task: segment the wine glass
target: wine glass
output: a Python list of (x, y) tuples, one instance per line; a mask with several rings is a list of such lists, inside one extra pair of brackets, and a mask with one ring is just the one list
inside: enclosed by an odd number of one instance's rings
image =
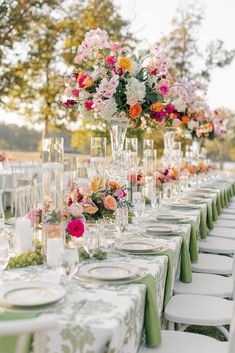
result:
[(92, 257), (99, 248), (100, 239), (99, 228), (97, 224), (95, 223), (91, 223), (87, 222), (85, 226), (85, 232), (83, 237), (84, 243), (84, 247), (87, 253)]
[(138, 192), (133, 192), (133, 211), (136, 217), (138, 222), (138, 218), (143, 216), (145, 211), (145, 200), (144, 196), (142, 192), (136, 191)]
[(78, 268), (79, 260), (78, 248), (68, 248), (66, 247), (61, 251), (60, 256), (60, 271), (65, 277), (68, 281), (72, 281), (71, 280), (76, 273)]
[(153, 192), (151, 199), (151, 205), (153, 209), (158, 209), (160, 207), (161, 199), (161, 191), (159, 190), (155, 190), (155, 192)]
[(116, 212), (115, 213), (115, 223), (116, 229), (119, 234), (124, 233), (126, 230), (127, 232), (128, 222), (128, 209), (126, 208), (117, 208)]
[(0, 236), (0, 273), (1, 275), (3, 271), (7, 266), (9, 259), (10, 255), (9, 250), (9, 244), (7, 239), (2, 236)]

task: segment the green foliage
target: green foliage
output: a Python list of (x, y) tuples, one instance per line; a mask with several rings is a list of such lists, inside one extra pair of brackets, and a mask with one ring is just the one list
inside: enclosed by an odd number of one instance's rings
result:
[(48, 135), (49, 130), (55, 125), (66, 130), (70, 128), (69, 122), (76, 122), (78, 118), (78, 112), (68, 112), (61, 107), (60, 100), (63, 90), (58, 81), (58, 77), (64, 74), (73, 63), (76, 50), (83, 39), (86, 31), (99, 27), (107, 30), (112, 39), (123, 41), (127, 39), (133, 40), (127, 29), (128, 22), (123, 20), (111, 0), (90, 0), (86, 1), (78, 0), (73, 1), (59, 0), (4, 0), (0, 5), (0, 104), (3, 109), (13, 111), (23, 115), (34, 123), (44, 123), (44, 135)]
[[(189, 79), (202, 78), (208, 81), (210, 80), (212, 70), (217, 67), (221, 68), (230, 64), (233, 59), (235, 54), (235, 50), (225, 50), (223, 41), (217, 40), (208, 43), (204, 57), (198, 43), (198, 37), (197, 35), (202, 25), (204, 18), (204, 9), (194, 3), (192, 3), (187, 6), (189, 7), (181, 6), (177, 9), (177, 14), (172, 21), (172, 28), (171, 32), (164, 36), (162, 38), (160, 42), (164, 50), (172, 65), (171, 70), (173, 74), (177, 73), (177, 75), (189, 77)], [(195, 71), (195, 66), (200, 69)]]

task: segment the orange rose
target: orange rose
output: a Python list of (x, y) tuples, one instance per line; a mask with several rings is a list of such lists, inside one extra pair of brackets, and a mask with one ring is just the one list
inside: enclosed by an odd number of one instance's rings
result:
[(182, 122), (183, 124), (187, 124), (190, 120), (190, 118), (186, 115), (185, 114), (182, 118)]
[(176, 119), (177, 117), (178, 116), (174, 113), (171, 113), (170, 116), (171, 119)]
[(196, 169), (193, 167), (189, 167), (189, 172), (192, 176), (193, 175), (196, 173)]
[(150, 107), (151, 112), (152, 111), (157, 112), (161, 111), (164, 107), (164, 105), (160, 102), (155, 102), (157, 103), (153, 103)]
[(129, 114), (132, 120), (133, 119), (137, 118), (141, 115), (142, 109), (142, 107), (138, 104), (134, 104), (136, 105), (131, 106), (129, 110)]
[(110, 210), (115, 211), (117, 208), (117, 203), (115, 199), (115, 198), (110, 195), (109, 195), (105, 197), (104, 197), (103, 201), (105, 208)]
[(132, 69), (132, 62), (130, 58), (126, 57), (122, 57), (118, 59), (118, 63), (119, 67), (127, 71), (131, 71)]
[(111, 190), (115, 190), (120, 189), (122, 188), (120, 184), (119, 184), (115, 181), (109, 181), (108, 184)]

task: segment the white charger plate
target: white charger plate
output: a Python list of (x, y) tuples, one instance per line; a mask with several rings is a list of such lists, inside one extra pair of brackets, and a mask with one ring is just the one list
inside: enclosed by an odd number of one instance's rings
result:
[(112, 281), (129, 280), (133, 279), (137, 277), (139, 273), (139, 268), (126, 264), (121, 264), (117, 262), (104, 262), (100, 263), (93, 263), (87, 264), (80, 266), (77, 272), (77, 276), (88, 278), (96, 280), (107, 281)]
[(125, 240), (120, 242), (115, 245), (116, 249), (128, 252), (138, 254), (136, 253), (144, 254), (153, 252), (162, 251), (166, 249), (167, 245), (166, 246), (166, 241), (162, 240), (157, 242), (150, 239), (148, 240), (135, 239), (131, 239), (129, 240)]
[(0, 292), (0, 302), (2, 305), (9, 306), (28, 307), (32, 307), (50, 304), (54, 303), (58, 301), (64, 297), (66, 293), (65, 289), (60, 285), (44, 282), (24, 282), (20, 283), (17, 283), (6, 286), (3, 287)]
[(186, 217), (182, 215), (161, 215), (157, 216), (158, 221), (159, 220), (166, 221), (185, 221), (190, 220), (190, 217)]
[(180, 227), (171, 225), (167, 225), (155, 224), (157, 225), (147, 227), (146, 229), (146, 233), (149, 234), (155, 234), (168, 235), (182, 232), (184, 230)]

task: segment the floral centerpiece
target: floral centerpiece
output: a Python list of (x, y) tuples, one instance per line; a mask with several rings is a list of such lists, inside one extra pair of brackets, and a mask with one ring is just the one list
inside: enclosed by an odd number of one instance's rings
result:
[(179, 170), (175, 167), (171, 167), (173, 168), (162, 170), (164, 171), (159, 170), (155, 173), (156, 181), (156, 186), (160, 188), (161, 188), (163, 184), (178, 180), (179, 176)]
[(164, 97), (169, 94), (169, 83), (166, 79), (167, 71), (167, 61), (163, 52), (156, 47), (152, 47), (148, 56), (149, 60), (144, 67), (143, 58), (136, 58), (128, 47), (124, 47), (119, 43), (112, 43), (106, 31), (98, 29), (87, 32), (83, 41), (79, 47), (74, 62), (76, 66), (71, 75), (62, 79), (62, 82), (65, 86), (65, 95), (68, 99), (63, 103), (66, 108), (73, 106), (77, 106), (82, 117), (90, 117), (92, 113), (102, 117), (107, 120), (117, 119), (129, 121), (131, 125), (144, 125), (149, 118), (155, 120), (155, 115), (151, 113), (158, 112), (159, 108), (156, 104), (164, 101)]

